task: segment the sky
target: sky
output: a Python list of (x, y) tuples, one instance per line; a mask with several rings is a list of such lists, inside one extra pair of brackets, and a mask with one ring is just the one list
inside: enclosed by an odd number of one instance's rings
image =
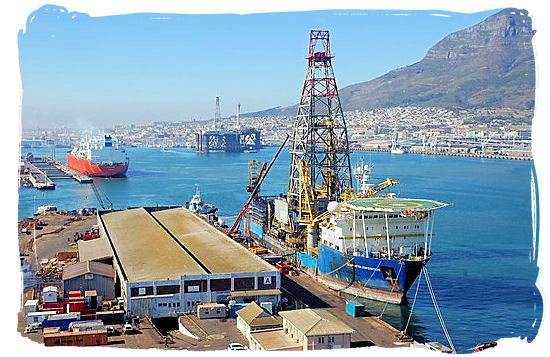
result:
[(79, 128), (107, 128), (117, 124), (141, 123), (155, 121), (177, 121), (211, 119), (215, 112), (215, 97), (219, 95), (222, 117), (235, 114), (239, 102), (244, 113), (293, 104), (298, 101), (306, 67), (306, 56), (310, 28), (330, 30), (335, 75), (339, 87), (373, 79), (393, 69), (415, 63), (423, 58), (428, 49), (449, 34), (477, 23), (499, 10), (467, 14), (442, 11), (345, 10), (272, 13), (241, 15), (226, 14), (200, 15), (140, 13), (113, 16), (91, 17), (74, 9), (48, 5), (30, 13), (25, 29), (18, 33), (19, 60), (23, 92), (22, 97), (22, 128), (65, 126)]

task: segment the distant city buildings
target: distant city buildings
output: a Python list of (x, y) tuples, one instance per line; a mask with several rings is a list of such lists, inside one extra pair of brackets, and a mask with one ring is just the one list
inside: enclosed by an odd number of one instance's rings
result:
[[(532, 111), (523, 111), (507, 109), (478, 109), (456, 110), (434, 107), (421, 107), (407, 106), (370, 110), (345, 112), (349, 139), (352, 149), (386, 149), (394, 143), (411, 151), (428, 150), (511, 155), (523, 155), (531, 150), (531, 129)], [(69, 147), (78, 143), (83, 137), (111, 133), (113, 137), (128, 146), (163, 147), (194, 147), (196, 133), (202, 130), (209, 130), (214, 119), (202, 121), (161, 122), (157, 121), (143, 124), (117, 124), (101, 130), (78, 130), (70, 128), (43, 129), (35, 128), (23, 128), (22, 147), (56, 146)], [(294, 116), (276, 116), (246, 117), (240, 116), (240, 128), (254, 128), (260, 131), (263, 146), (275, 146), (280, 144), (288, 133), (292, 133)], [(236, 124), (236, 117), (221, 118), (219, 125), (224, 129), (233, 129)]]

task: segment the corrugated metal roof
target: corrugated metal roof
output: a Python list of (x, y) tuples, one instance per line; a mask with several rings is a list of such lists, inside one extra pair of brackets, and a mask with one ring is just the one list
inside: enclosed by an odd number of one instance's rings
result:
[(244, 247), (231, 239), (196, 215), (184, 208), (180, 207), (153, 212), (152, 215), (156, 218), (205, 266), (213, 273), (252, 272), (257, 272), (278, 271), (272, 266), (259, 257), (249, 251)]
[(180, 279), (182, 275), (206, 274), (206, 272), (153, 218), (144, 208), (136, 208), (120, 211), (102, 213), (100, 217), (104, 224), (125, 273), (128, 281), (135, 282), (174, 279)]
[(280, 317), (276, 317), (271, 315), (270, 313), (254, 302), (252, 302), (244, 308), (237, 311), (237, 315), (243, 319), (245, 323), (251, 326), (257, 326), (274, 325), (281, 324), (282, 321)]
[(281, 328), (276, 330), (262, 331), (251, 332), (250, 337), (254, 339), (257, 343), (261, 345), (264, 350), (268, 351), (272, 350), (287, 349), (298, 349), (303, 348), (302, 345), (298, 344), (295, 339), (292, 339), (289, 334), (285, 333)]
[(241, 309), (236, 312), (238, 316), (242, 318), (249, 326), (253, 319), (263, 314), (268, 315), (266, 311), (264, 309), (254, 302), (252, 302), (245, 307)]
[(63, 280), (67, 280), (76, 277), (86, 274), (90, 273), (107, 277), (114, 278), (114, 271), (111, 265), (90, 261), (84, 261), (63, 267)]
[(108, 258), (113, 256), (112, 251), (106, 238), (100, 238), (92, 240), (86, 241), (78, 240), (78, 256), (80, 261), (95, 260)]
[(303, 309), (299, 310), (282, 311), (278, 313), (280, 315), (305, 335), (310, 336), (334, 334), (342, 334), (355, 332), (354, 330), (345, 324), (330, 313), (324, 310), (318, 309)]

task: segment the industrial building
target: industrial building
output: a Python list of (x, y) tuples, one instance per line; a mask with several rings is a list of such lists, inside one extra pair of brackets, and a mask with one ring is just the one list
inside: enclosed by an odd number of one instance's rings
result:
[(64, 297), (68, 299), (70, 291), (81, 291), (83, 292), (93, 290), (97, 292), (97, 295), (101, 296), (103, 300), (111, 300), (115, 298), (114, 279), (114, 272), (111, 265), (101, 263), (93, 261), (82, 261), (71, 265), (64, 267), (62, 276), (63, 282)]
[(229, 301), (235, 293), (240, 299), (260, 302), (270, 302), (275, 306), (280, 306), (280, 274), (278, 270), (234, 241), (199, 217), (182, 207), (172, 208), (134, 208), (121, 211), (98, 211), (98, 223), (102, 239), (106, 238), (113, 254), (116, 284), (124, 301), (127, 313), (154, 318), (175, 317), (180, 313), (194, 311), (198, 304)]
[(312, 350), (329, 349), (350, 348), (351, 334), (355, 331), (326, 310), (318, 309), (309, 309), (304, 309), (283, 311), (278, 314), (282, 317), (282, 329), (276, 329), (251, 331), (249, 335), (250, 346), (251, 350), (265, 350), (269, 351), (282, 350)]

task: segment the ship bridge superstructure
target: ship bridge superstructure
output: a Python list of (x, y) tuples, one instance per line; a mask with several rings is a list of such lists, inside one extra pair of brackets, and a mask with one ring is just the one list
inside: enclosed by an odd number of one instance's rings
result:
[(361, 198), (341, 203), (334, 207), (329, 208), (331, 214), (320, 226), (320, 231), (319, 243), (351, 256), (361, 256), (392, 259), (425, 259), (429, 257), (433, 232), (434, 217), (431, 212), (448, 205), (437, 201), (422, 199), (402, 198), (390, 197)]

